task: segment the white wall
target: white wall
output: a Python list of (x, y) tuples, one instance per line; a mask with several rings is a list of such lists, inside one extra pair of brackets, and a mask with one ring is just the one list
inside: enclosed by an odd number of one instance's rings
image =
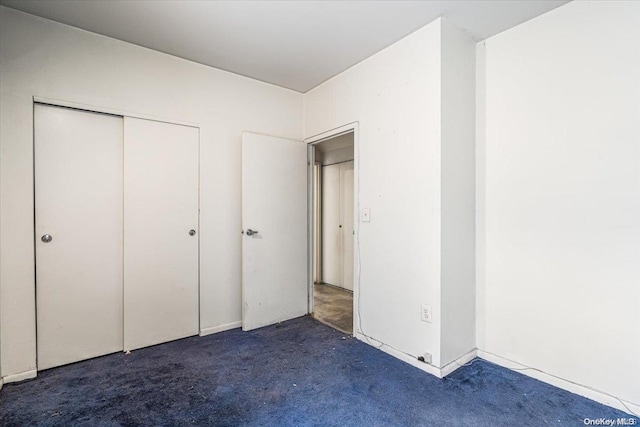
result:
[(478, 175), (478, 278), (479, 348), (513, 361), (604, 392), (640, 405), (640, 239), (640, 2), (599, 2), (575, 1), (488, 40), (477, 50), (487, 65), (479, 69), (478, 80), (486, 85), (477, 92), (486, 99), (486, 111), (479, 111), (479, 132)]
[[(359, 201), (361, 208), (371, 208), (371, 223), (360, 223), (359, 230), (361, 268), (359, 301), (361, 321), (355, 328), (401, 351), (417, 356), (427, 351), (434, 355), (434, 364), (439, 364), (440, 317), (438, 311), (440, 296), (440, 23), (439, 19), (305, 94), (305, 136), (312, 136), (352, 122), (359, 122), (359, 178)], [(420, 320), (420, 303), (434, 305), (434, 320), (431, 325)]]
[[(356, 329), (385, 344), (384, 349), (411, 362), (426, 352), (433, 355), (433, 365), (439, 367), (473, 349), (475, 341), (473, 232), (474, 158), (474, 44), (447, 24), (437, 20), (305, 94), (305, 136), (315, 135), (352, 122), (359, 122), (359, 148), (356, 154), (359, 166), (359, 206), (371, 209), (371, 222), (359, 225), (360, 285), (354, 286), (360, 309), (356, 316)], [(447, 321), (445, 332), (453, 334), (446, 342), (446, 361), (441, 355), (441, 321)], [(431, 305), (433, 321), (429, 324), (421, 320), (421, 304)], [(448, 215), (460, 207), (465, 213), (453, 216), (444, 224), (440, 207), (446, 207)], [(440, 73), (455, 71), (456, 66), (463, 66), (463, 71), (444, 79)], [(461, 273), (454, 272), (451, 266), (457, 261), (463, 262)], [(462, 244), (462, 256), (454, 255), (450, 248)], [(456, 182), (442, 184), (445, 171), (447, 179), (457, 175)], [(442, 268), (448, 273), (447, 282), (441, 281)], [(454, 94), (457, 84), (462, 86), (461, 96)], [(446, 317), (440, 309), (456, 311)], [(454, 96), (450, 102), (443, 99), (444, 94)], [(447, 299), (441, 308), (441, 297), (445, 294)], [(444, 285), (453, 287), (441, 292)]]
[(35, 369), (35, 307), (34, 303), (32, 123), (33, 96), (52, 98), (155, 117), (199, 123), (201, 128), (201, 224), (200, 228), (201, 284), (201, 329), (221, 327), (241, 321), (240, 284), (240, 216), (241, 131), (252, 131), (298, 139), (302, 138), (302, 95), (294, 92), (49, 21), (0, 7), (0, 76), (1, 211), (0, 307), (2, 376), (14, 375)]
[[(477, 47), (476, 178), (477, 348), (640, 404), (640, 385), (631, 379), (640, 369), (640, 81), (640, 4), (636, 2), (589, 2), (575, 1), (492, 38)], [(301, 138), (303, 95), (0, 7), (0, 133), (1, 173), (0, 372), (5, 376), (35, 369), (35, 320), (33, 263), (32, 96), (48, 97), (151, 116), (201, 123), (201, 327), (213, 329), (240, 321), (240, 131), (247, 130), (293, 138)], [(468, 43), (440, 19), (305, 94), (304, 135), (315, 135), (351, 122), (359, 121), (360, 206), (371, 208), (371, 223), (360, 224), (362, 331), (396, 349), (416, 356), (431, 351), (438, 367), (452, 359), (472, 342), (468, 329), (470, 308), (453, 312), (456, 300), (468, 306), (466, 269), (451, 277), (456, 259), (453, 242), (469, 245), (469, 232), (447, 237), (460, 224), (469, 227), (466, 215), (453, 224), (443, 217), (468, 204), (468, 171), (473, 174), (467, 151), (457, 151), (468, 143), (469, 86), (463, 85), (466, 97), (456, 92), (458, 75), (451, 77), (452, 70), (468, 70)], [(433, 305), (434, 323), (420, 322), (420, 303)], [(460, 262), (467, 263), (471, 254), (465, 251)]]
[(445, 20), (442, 20), (442, 80), (441, 99), (442, 117), (441, 194), (441, 252), (442, 273), (441, 296), (441, 332), (442, 366), (450, 363), (476, 348), (475, 277), (475, 50), (476, 44)]

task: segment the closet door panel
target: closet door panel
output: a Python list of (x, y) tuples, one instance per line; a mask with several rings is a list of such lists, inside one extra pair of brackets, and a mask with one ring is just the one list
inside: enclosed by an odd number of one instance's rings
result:
[(341, 286), (341, 262), (340, 249), (341, 245), (340, 238), (340, 164), (322, 166), (322, 282), (337, 286)]
[(342, 222), (341, 220), (342, 228), (342, 287), (349, 290), (353, 290), (354, 242), (354, 163), (353, 161), (340, 164), (341, 212)]
[(122, 117), (36, 104), (34, 108), (35, 191), (37, 342), (37, 365), (40, 370), (123, 350), (123, 286), (122, 281), (123, 227), (122, 182), (123, 164)]
[(198, 128), (125, 117), (124, 128), (124, 317), (124, 346), (126, 351), (198, 334), (199, 328), (198, 241), (199, 132)]

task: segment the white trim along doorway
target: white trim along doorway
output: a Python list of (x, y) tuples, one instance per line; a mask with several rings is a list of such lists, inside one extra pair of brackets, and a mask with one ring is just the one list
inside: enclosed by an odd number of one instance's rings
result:
[(321, 254), (317, 253), (319, 246), (317, 241), (319, 236), (314, 230), (314, 205), (320, 186), (316, 185), (317, 175), (314, 170), (316, 162), (315, 153), (317, 144), (353, 132), (354, 165), (353, 202), (353, 225), (354, 229), (353, 260), (353, 322), (352, 329), (354, 337), (359, 331), (360, 318), (359, 311), (359, 304), (361, 288), (360, 277), (360, 262), (359, 233), (360, 223), (359, 218), (360, 206), (359, 193), (360, 169), (359, 122), (353, 122), (321, 133), (307, 138), (303, 141), (308, 145), (308, 254), (308, 311), (311, 315), (314, 311), (314, 265)]

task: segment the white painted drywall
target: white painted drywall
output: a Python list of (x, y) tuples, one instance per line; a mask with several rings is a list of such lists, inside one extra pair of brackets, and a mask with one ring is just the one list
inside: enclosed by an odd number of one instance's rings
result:
[(485, 162), (486, 110), (485, 106), (486, 100), (486, 86), (485, 82), (486, 72), (486, 65), (485, 42), (478, 42), (476, 46), (476, 128), (475, 149), (476, 153), (475, 164), (476, 180), (475, 209), (476, 219), (475, 248), (476, 274), (476, 347), (484, 343), (486, 326), (485, 321), (486, 317), (484, 307), (485, 281), (485, 226)]
[(210, 330), (229, 324), (236, 325), (241, 318), (240, 287), (241, 263), (240, 250), (241, 236), (240, 211), (241, 131), (253, 131), (297, 139), (302, 138), (302, 95), (298, 93), (35, 17), (0, 6), (0, 81), (1, 223), (0, 308), (2, 377), (35, 370), (34, 242), (33, 229), (33, 96), (52, 98), (155, 117), (200, 124), (200, 274), (201, 328)]
[[(322, 165), (330, 165), (343, 162), (346, 162), (354, 159), (354, 146), (344, 147), (339, 149), (328, 151), (322, 153)], [(354, 134), (351, 134), (352, 139)]]
[(321, 151), (326, 152), (348, 147), (353, 147), (354, 143), (354, 132), (352, 131), (331, 138), (320, 142), (313, 145), (316, 147), (316, 152)]
[(478, 48), (478, 55), (486, 54), (485, 67), (479, 66), (478, 81), (487, 84), (478, 90), (479, 99), (486, 96), (486, 111), (478, 111), (479, 148), (478, 159), (478, 261), (485, 260), (486, 266), (479, 265), (478, 320), (478, 348), (634, 403), (640, 404), (640, 226), (640, 2), (599, 2), (575, 1), (488, 40)]
[[(307, 93), (305, 97), (305, 136), (313, 136), (352, 122), (359, 122), (359, 150), (356, 154), (359, 161), (359, 206), (371, 209), (371, 223), (360, 223), (359, 230), (361, 270), (359, 303), (360, 311), (356, 314), (356, 329), (399, 350), (417, 356), (427, 351), (433, 354), (434, 365), (440, 364), (440, 316), (439, 312), (440, 286), (440, 74), (440, 21), (439, 19)], [(420, 303), (432, 304), (434, 308), (433, 324), (421, 322)], [(358, 313), (362, 321), (357, 323)]]
[[(360, 123), (359, 150), (359, 207), (371, 209), (371, 222), (359, 224), (360, 284), (355, 286), (359, 308), (356, 318), (356, 330), (385, 344), (387, 349), (417, 357), (427, 352), (432, 354), (433, 365), (440, 367), (475, 349), (474, 212), (475, 44), (448, 23), (437, 20), (315, 89), (305, 94), (305, 135), (315, 135), (351, 122)], [(421, 321), (421, 304), (432, 305), (432, 323)]]
[(561, 5), (568, 0), (502, 1), (329, 1), (314, 2), (304, 1), (139, 1), (46, 1), (2, 0), (3, 4), (37, 15), (191, 60), (305, 92), (440, 16), (448, 16), (476, 40), (481, 40)]
[(476, 348), (475, 335), (475, 173), (475, 43), (446, 20), (442, 20), (442, 60), (441, 111), (442, 125), (441, 184), (441, 282), (441, 362), (443, 366), (450, 363)]
[(315, 153), (317, 161), (321, 162), (323, 166), (348, 161), (354, 159), (354, 132), (350, 132), (345, 134), (323, 141), (315, 145), (316, 149)]

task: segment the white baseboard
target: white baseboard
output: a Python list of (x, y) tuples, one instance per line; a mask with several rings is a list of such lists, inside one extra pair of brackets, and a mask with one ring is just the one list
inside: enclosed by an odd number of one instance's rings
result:
[(437, 366), (425, 363), (418, 360), (417, 359), (384, 344), (373, 343), (374, 339), (370, 339), (356, 331), (354, 337), (363, 342), (388, 354), (413, 366), (439, 378), (442, 378), (441, 369)]
[(3, 383), (9, 383), (22, 381), (28, 379), (35, 378), (37, 375), (37, 370), (29, 370), (31, 371), (26, 371), (21, 373), (8, 375), (3, 377), (2, 379)]
[(441, 377), (445, 377), (472, 360), (477, 357), (477, 349), (474, 349), (441, 368)]
[(636, 417), (640, 416), (640, 405), (623, 400), (609, 394), (584, 385), (578, 384), (544, 372), (535, 368), (527, 366), (479, 349), (472, 350), (442, 368), (421, 362), (415, 358), (386, 345), (369, 339), (357, 331), (353, 337), (413, 366), (439, 378), (447, 376), (463, 365), (477, 357), (503, 367), (523, 374), (559, 388), (625, 412)]
[(0, 376), (0, 390), (2, 389), (4, 382), (2, 378)]
[(478, 357), (500, 366), (513, 370), (546, 383), (573, 393), (636, 416), (640, 413), (640, 405), (621, 400), (605, 392), (599, 391), (587, 386), (575, 383), (541, 371), (537, 369), (510, 360), (478, 349), (477, 354)]
[(434, 365), (425, 363), (420, 361), (415, 358), (408, 355), (384, 344), (380, 343), (380, 346), (371, 342), (372, 341), (360, 333), (357, 332), (353, 335), (358, 339), (390, 355), (439, 378), (443, 378), (477, 357), (477, 350), (473, 349), (462, 356), (451, 362), (443, 367), (438, 367)]
[(242, 321), (238, 321), (236, 322), (230, 323), (213, 327), (205, 328), (201, 329), (200, 332), (200, 336), (204, 336), (224, 331), (237, 328), (242, 326)]

